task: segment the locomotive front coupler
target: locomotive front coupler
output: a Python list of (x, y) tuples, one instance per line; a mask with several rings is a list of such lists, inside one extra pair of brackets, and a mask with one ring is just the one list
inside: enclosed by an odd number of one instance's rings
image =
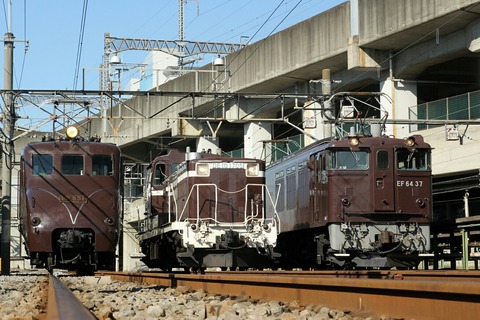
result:
[(217, 238), (217, 242), (221, 247), (230, 249), (243, 248), (246, 244), (246, 242), (243, 236), (240, 236), (240, 233), (236, 231), (230, 229), (230, 230), (225, 231), (225, 233), (218, 237)]

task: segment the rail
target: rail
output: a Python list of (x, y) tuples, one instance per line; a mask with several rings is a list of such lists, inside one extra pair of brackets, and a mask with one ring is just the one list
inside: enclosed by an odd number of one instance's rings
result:
[(75, 296), (70, 289), (57, 278), (49, 274), (48, 302), (46, 319), (51, 320), (60, 320), (83, 319), (81, 320), (97, 319)]
[(177, 274), (173, 273), (158, 274), (154, 273), (124, 273), (104, 272), (103, 275), (109, 275), (118, 280), (140, 282), (173, 287), (185, 286), (195, 290), (201, 289), (212, 294), (224, 294), (255, 299), (285, 301), (297, 300), (303, 305), (324, 305), (340, 310), (348, 310), (352, 316), (358, 316), (375, 314), (379, 316), (383, 314), (405, 319), (409, 318), (422, 319), (472, 319), (480, 314), (480, 273), (468, 277), (463, 277), (457, 273), (451, 276), (448, 272), (442, 271), (416, 275), (391, 272), (386, 274), (379, 270), (367, 273), (351, 272), (343, 274), (336, 272), (323, 276), (319, 273), (305, 273), (301, 276), (297, 273), (238, 273)]

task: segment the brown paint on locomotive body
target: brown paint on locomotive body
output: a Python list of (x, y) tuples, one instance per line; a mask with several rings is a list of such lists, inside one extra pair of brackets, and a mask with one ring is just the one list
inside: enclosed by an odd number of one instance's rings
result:
[[(55, 265), (61, 265), (68, 268), (69, 263), (60, 263), (59, 242), (61, 237), (69, 247), (67, 237), (83, 237), (87, 234), (93, 235), (92, 243), (93, 248), (78, 249), (91, 257), (96, 254), (101, 256), (103, 252), (114, 258), (116, 245), (118, 240), (122, 207), (120, 194), (121, 172), (121, 160), (119, 148), (112, 144), (89, 142), (54, 141), (33, 143), (26, 146), (22, 153), (20, 175), (20, 208), (19, 212), (21, 232), (25, 240), (25, 245), (34, 265), (51, 268)], [(114, 261), (109, 261), (110, 267), (114, 266)], [(97, 264), (93, 260), (86, 263)], [(86, 253), (89, 249), (95, 252)]]
[[(148, 170), (147, 200), (147, 217), (144, 222), (145, 229), (140, 234), (141, 249), (147, 256), (144, 260), (148, 266), (163, 266), (214, 267), (237, 267), (237, 256), (248, 255), (251, 259), (258, 254), (256, 247), (273, 246), (276, 238), (276, 224), (274, 215), (267, 216), (264, 209), (266, 197), (264, 172), (265, 166), (263, 160), (223, 157), (208, 153), (186, 153), (172, 150), (167, 154), (156, 158)], [(165, 244), (163, 237), (177, 238), (175, 252), (165, 253), (162, 248)], [(177, 256), (181, 262), (167, 257)]]
[[(432, 219), (432, 194), (430, 161), (431, 149), (421, 136), (412, 136), (415, 143), (411, 146), (406, 145), (406, 140), (387, 137), (355, 137), (358, 141), (358, 145), (353, 146), (349, 138), (333, 141), (313, 144), (267, 168), (267, 187), (278, 195), (276, 208), (267, 207), (267, 212), (276, 209), (280, 219), (279, 252), (286, 256), (293, 252), (305, 251), (308, 246), (313, 245), (311, 256), (317, 256), (317, 263), (323, 263), (328, 255), (335, 262), (343, 263), (337, 256), (353, 257), (357, 254), (381, 256), (386, 256), (387, 251), (409, 255), (415, 252), (425, 253), (430, 249), (429, 226)], [(397, 249), (393, 250), (387, 239), (399, 244)], [(316, 239), (321, 245), (307, 243), (307, 238)], [(291, 244), (302, 243), (305, 239), (304, 247), (292, 248)], [(414, 242), (411, 249), (402, 246), (403, 239), (408, 245)], [(417, 243), (413, 239), (422, 238)], [(370, 262), (363, 261), (368, 267)]]

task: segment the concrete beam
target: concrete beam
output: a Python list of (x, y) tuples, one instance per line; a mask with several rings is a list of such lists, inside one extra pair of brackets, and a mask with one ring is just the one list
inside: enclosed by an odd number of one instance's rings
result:
[(357, 35), (348, 38), (348, 46), (347, 50), (348, 54), (347, 70), (370, 70), (372, 71), (381, 68), (381, 63), (385, 58), (385, 51), (368, 48), (363, 48), (359, 46), (359, 36)]

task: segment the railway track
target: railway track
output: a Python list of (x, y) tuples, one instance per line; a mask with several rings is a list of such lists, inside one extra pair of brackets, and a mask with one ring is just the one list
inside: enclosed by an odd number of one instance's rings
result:
[(184, 286), (194, 290), (201, 289), (211, 294), (223, 294), (254, 299), (286, 301), (298, 301), (303, 305), (324, 305), (347, 312), (353, 316), (366, 317), (370, 315), (381, 315), (386, 314), (397, 319), (467, 319), (476, 317), (480, 312), (480, 271), (443, 271), (358, 271), (296, 272), (208, 272), (204, 274), (148, 273), (103, 272), (98, 275), (108, 275), (117, 280), (139, 282), (173, 287)]
[(47, 311), (43, 318), (47, 320), (64, 320), (79, 319), (92, 320), (97, 319), (75, 296), (69, 288), (65, 285), (55, 276), (49, 275), (48, 300)]

